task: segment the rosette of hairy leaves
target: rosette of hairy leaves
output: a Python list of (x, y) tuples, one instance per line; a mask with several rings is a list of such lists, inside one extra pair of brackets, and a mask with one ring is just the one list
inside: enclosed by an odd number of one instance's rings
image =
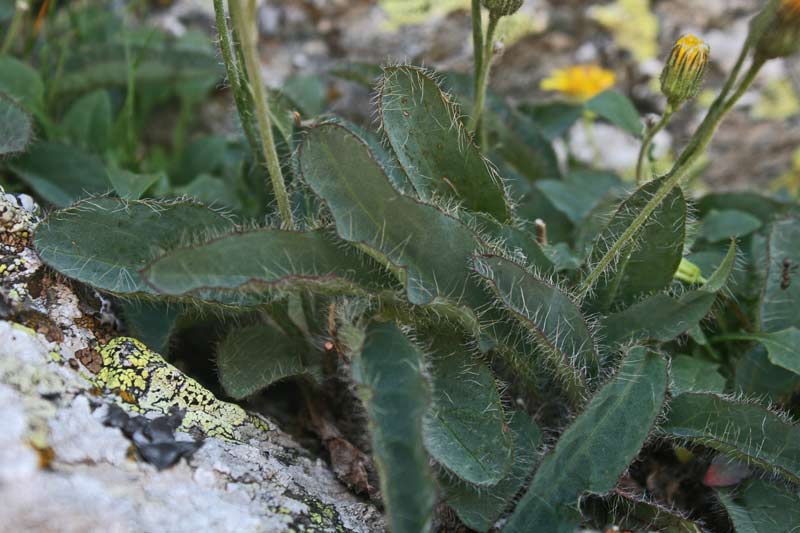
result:
[(520, 501), (503, 531), (509, 533), (539, 531), (572, 533), (582, 520), (576, 505), (581, 495), (587, 492), (602, 494), (612, 490), (619, 478), (639, 452), (662, 409), (667, 388), (667, 365), (664, 359), (642, 347), (634, 347), (627, 352), (617, 375), (594, 396), (586, 408), (564, 432), (553, 449), (540, 464), (527, 491)]
[(547, 281), (538, 278), (520, 266), (503, 258), (492, 256), (482, 256), (475, 261), (475, 270), (487, 283), (496, 296), (501, 307), (511, 312), (531, 334), (553, 371), (559, 378), (572, 402), (578, 405), (588, 389), (590, 380), (598, 377), (600, 370), (600, 362), (589, 325), (569, 295), (558, 287)]
[(380, 113), (382, 128), (393, 150), (420, 197), (427, 202), (433, 197), (457, 201), (472, 211), (490, 214), (503, 223), (512, 217), (505, 192), (500, 179), (464, 130), (457, 107), (426, 70), (410, 66), (386, 67), (380, 89)]
[(380, 475), (381, 489), (387, 512), (390, 529), (395, 533), (417, 533), (430, 530), (435, 498), (434, 483), (423, 444), (422, 420), (429, 406), (430, 386), (423, 370), (423, 354), (394, 323), (371, 323), (364, 332), (363, 345), (355, 348), (352, 354), (352, 376), (357, 385), (357, 393), (364, 403), (368, 416), (374, 457)]
[(84, 200), (66, 209), (53, 212), (38, 226), (34, 238), (34, 245), (44, 264), (64, 275), (87, 284), (97, 289), (123, 295), (128, 294), (154, 295), (155, 291), (142, 278), (139, 271), (147, 265), (157, 251), (173, 249), (185, 242), (206, 233), (233, 229), (234, 223), (222, 214), (192, 201), (127, 201), (117, 198), (102, 197)]
[(686, 393), (678, 396), (671, 401), (668, 417), (660, 429), (664, 433), (713, 448), (739, 460), (757, 465), (764, 469), (778, 474), (795, 483), (800, 482), (800, 428), (783, 417), (757, 404), (733, 400), (708, 393)]

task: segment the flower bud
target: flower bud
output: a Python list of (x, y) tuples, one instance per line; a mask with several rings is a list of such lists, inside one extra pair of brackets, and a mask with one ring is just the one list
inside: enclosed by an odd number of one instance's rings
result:
[(703, 40), (691, 34), (688, 34), (680, 38), (675, 44), (661, 76), (661, 88), (669, 103), (673, 108), (677, 109), (685, 102), (695, 97), (701, 89), (707, 70), (710, 48)]
[(702, 273), (699, 267), (685, 258), (683, 258), (680, 263), (678, 268), (673, 277), (678, 280), (683, 281), (690, 284), (705, 283), (707, 280), (703, 278)]
[(481, 0), (484, 7), (489, 10), (494, 14), (498, 16), (507, 16), (512, 15), (520, 9), (524, 2), (524, 0)]
[(787, 57), (800, 51), (800, 0), (771, 0), (765, 9), (751, 22), (751, 38), (755, 40), (756, 57), (766, 60), (782, 57)]

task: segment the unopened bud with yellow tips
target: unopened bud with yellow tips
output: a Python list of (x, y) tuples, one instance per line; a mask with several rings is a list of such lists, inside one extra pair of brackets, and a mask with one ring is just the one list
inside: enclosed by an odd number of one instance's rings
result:
[(520, 9), (524, 2), (524, 0), (481, 0), (483, 6), (496, 16), (507, 16), (512, 15)]
[(707, 70), (710, 51), (710, 46), (700, 38), (689, 34), (682, 37), (675, 43), (661, 76), (661, 86), (663, 94), (667, 97), (668, 102), (674, 109), (678, 109), (685, 102), (696, 97), (702, 86)]
[(800, 0), (771, 0), (760, 14), (754, 18), (751, 24), (751, 39), (754, 39), (756, 58), (766, 60), (782, 57), (787, 57), (800, 51)]

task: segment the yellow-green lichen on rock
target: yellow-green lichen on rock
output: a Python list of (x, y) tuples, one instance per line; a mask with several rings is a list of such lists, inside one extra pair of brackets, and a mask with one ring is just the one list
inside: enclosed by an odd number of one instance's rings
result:
[(272, 430), (266, 422), (248, 413), (237, 405), (219, 400), (208, 390), (195, 380), (185, 375), (139, 341), (128, 337), (120, 337), (113, 340), (101, 349), (102, 367), (94, 380), (97, 387), (117, 393), (122, 403), (140, 413), (154, 412), (167, 413), (174, 407), (186, 412), (181, 427), (184, 431), (195, 428), (210, 436), (233, 440), (237, 439), (237, 431), (250, 423), (263, 430)]

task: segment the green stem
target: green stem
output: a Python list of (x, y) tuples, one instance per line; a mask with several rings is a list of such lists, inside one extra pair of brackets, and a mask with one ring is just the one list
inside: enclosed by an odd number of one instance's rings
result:
[(670, 121), (674, 112), (672, 105), (668, 104), (662, 117), (653, 127), (649, 129), (643, 141), (638, 158), (636, 170), (636, 184), (642, 184), (642, 174), (645, 158), (646, 158), (655, 137), (661, 130), (663, 130)]
[(250, 83), (249, 83), (255, 107), (261, 141), (261, 146), (281, 218), (285, 226), (291, 228), (293, 224), (291, 208), (274, 139), (271, 119), (269, 113), (267, 94), (261, 75), (261, 66), (257, 48), (257, 37), (254, 31), (256, 16), (256, 9), (255, 0), (229, 0), (229, 5), (234, 24), (240, 37), (240, 43)]
[(676, 186), (680, 184), (687, 172), (704, 152), (710, 143), (718, 127), (726, 115), (752, 84), (765, 61), (755, 61), (732, 97), (727, 101), (718, 105), (712, 106), (703, 122), (694, 135), (692, 140), (668, 174), (664, 183), (614, 244), (610, 248), (603, 257), (584, 280), (579, 289), (579, 299), (585, 298), (599, 278), (612, 263), (619, 253), (632, 242), (641, 228), (656, 209), (672, 190)]
[(0, 49), (0, 55), (6, 55), (16, 39), (17, 34), (23, 21), (25, 15), (27, 11), (27, 3), (19, 1), (17, 1), (14, 14), (1, 48)]
[(214, 0), (215, 17), (219, 40), (219, 45), (225, 66), (227, 78), (230, 85), (245, 136), (256, 159), (260, 151), (258, 139), (252, 120), (251, 106), (248, 105), (248, 96), (242, 84), (243, 76), (236, 61), (234, 49), (225, 13), (224, 0)]
[(473, 94), (477, 96), (479, 89), (479, 79), (483, 63), (483, 41), (482, 18), (482, 13), (480, 0), (472, 0), (472, 6), (471, 10), (474, 54), (474, 90)]
[(482, 54), (482, 67), (479, 74), (478, 85), (478, 90), (472, 115), (468, 124), (468, 130), (476, 132), (476, 140), (482, 137), (477, 130), (479, 124), (481, 123), (488, 85), (489, 76), (491, 68), (494, 37), (500, 17), (492, 12), (490, 12), (489, 24)]

